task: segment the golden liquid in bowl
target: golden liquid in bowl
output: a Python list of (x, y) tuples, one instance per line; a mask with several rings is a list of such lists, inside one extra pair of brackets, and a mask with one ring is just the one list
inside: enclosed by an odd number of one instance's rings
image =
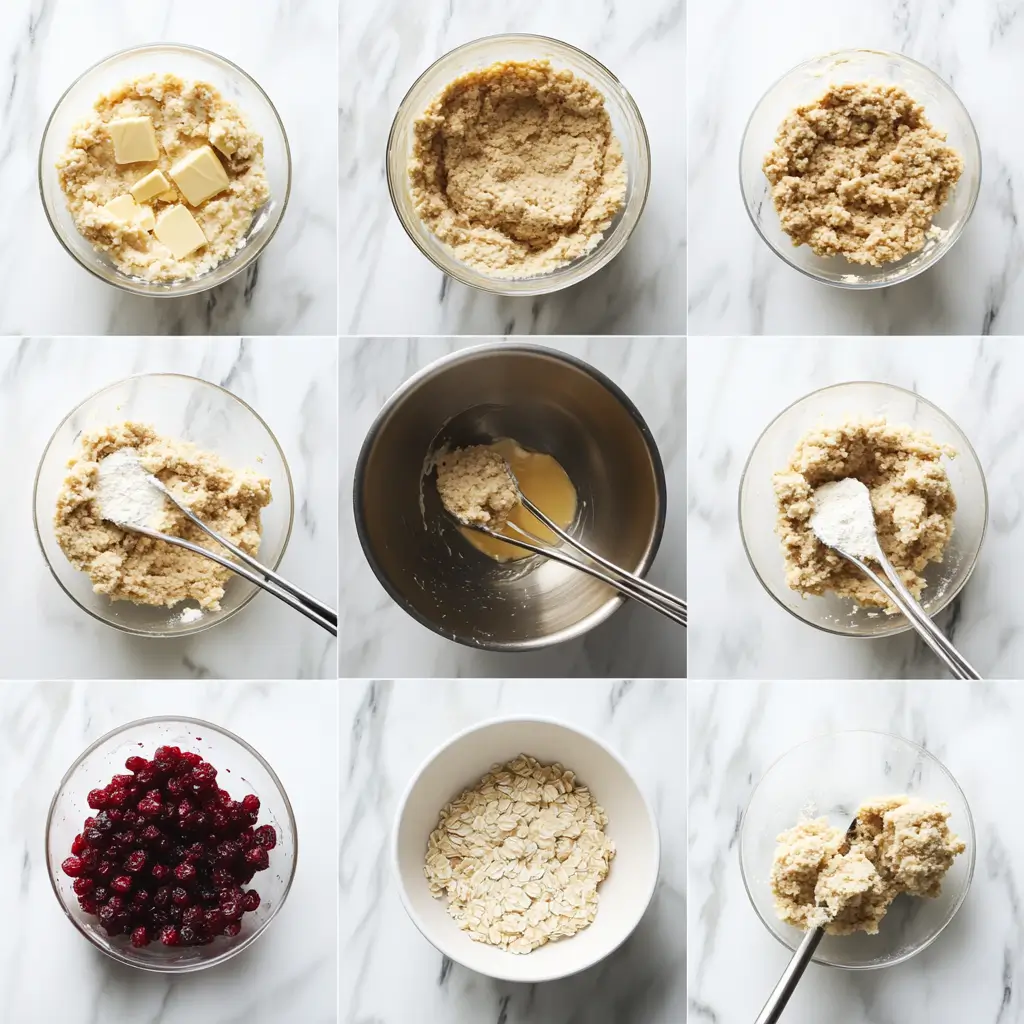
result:
[[(577, 498), (572, 482), (558, 461), (549, 454), (527, 451), (511, 438), (501, 438), (487, 446), (505, 459), (517, 481), (521, 492), (561, 528), (567, 529), (575, 519)], [(495, 560), (504, 562), (530, 557), (532, 552), (465, 527), (459, 527), (462, 534), (474, 547)], [(534, 534), (547, 543), (558, 543), (558, 537), (521, 504), (517, 504), (509, 516), (508, 521)]]

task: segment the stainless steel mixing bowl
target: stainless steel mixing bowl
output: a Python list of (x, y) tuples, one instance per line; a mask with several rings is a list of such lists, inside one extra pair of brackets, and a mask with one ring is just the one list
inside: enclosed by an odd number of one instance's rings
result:
[(579, 636), (608, 618), (625, 600), (607, 585), (539, 556), (509, 563), (498, 563), (471, 546), (442, 508), (431, 473), (423, 473), (429, 453), (444, 444), (465, 445), (509, 436), (528, 449), (549, 453), (563, 465), (577, 492), (579, 508), (569, 532), (621, 566), (644, 576), (653, 561), (665, 526), (666, 486), (661, 458), (650, 430), (627, 396), (607, 377), (580, 360), (542, 346), (501, 342), (467, 349), (436, 361), (408, 380), (384, 405), (363, 443), (355, 472), (354, 507), (358, 536), (370, 566), (391, 597), (415, 619), (445, 637), (470, 646), (495, 650), (521, 650), (543, 647)]

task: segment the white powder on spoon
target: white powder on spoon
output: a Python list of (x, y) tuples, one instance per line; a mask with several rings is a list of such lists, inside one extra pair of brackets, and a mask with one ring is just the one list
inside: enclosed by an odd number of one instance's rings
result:
[(136, 452), (130, 448), (121, 448), (101, 460), (98, 465), (96, 500), (102, 517), (118, 526), (158, 529), (165, 506), (164, 496), (154, 477), (143, 467)]
[(868, 487), (856, 478), (851, 477), (823, 484), (814, 490), (814, 510), (810, 523), (813, 532), (824, 544), (861, 558), (875, 558), (878, 544), (874, 514)]

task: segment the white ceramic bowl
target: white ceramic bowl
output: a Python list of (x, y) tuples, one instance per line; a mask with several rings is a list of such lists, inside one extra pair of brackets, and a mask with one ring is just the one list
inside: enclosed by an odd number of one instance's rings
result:
[[(549, 719), (515, 717), (482, 722), (457, 735), (433, 752), (417, 771), (399, 803), (392, 839), (392, 865), (402, 902), (419, 931), (444, 955), (472, 970), (499, 980), (529, 983), (552, 981), (585, 970), (614, 952), (636, 929), (653, 896), (659, 873), (660, 841), (656, 818), (647, 799), (622, 760), (598, 739), (573, 727)], [(526, 955), (509, 954), (496, 947), (474, 941), (446, 914), (447, 898), (433, 899), (424, 874), (424, 858), (430, 833), (436, 826), (441, 808), (465, 789), (477, 783), (493, 764), (507, 762), (523, 752), (545, 763), (559, 762), (577, 774), (609, 816), (608, 834), (618, 848), (608, 876), (599, 889), (599, 909), (593, 924), (571, 938), (550, 943)]]

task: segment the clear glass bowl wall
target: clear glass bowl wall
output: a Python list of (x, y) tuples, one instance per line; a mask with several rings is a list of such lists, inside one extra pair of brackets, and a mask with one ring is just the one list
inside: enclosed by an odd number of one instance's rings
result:
[[(650, 147), (640, 112), (624, 85), (608, 69), (586, 53), (560, 41), (543, 36), (510, 34), (486, 37), (458, 47), (436, 61), (415, 82), (400, 104), (389, 136), (386, 161), (388, 182), (394, 207), (405, 230), (423, 254), (440, 269), (462, 283), (496, 294), (526, 296), (550, 293), (582, 281), (606, 265), (626, 245), (644, 209), (650, 182)], [(565, 68), (590, 82), (603, 94), (615, 134), (622, 145), (628, 172), (627, 196), (623, 207), (595, 249), (567, 266), (542, 276), (519, 280), (496, 279), (480, 273), (455, 258), (449, 249), (427, 228), (414, 209), (408, 182), (408, 167), (412, 153), (415, 122), (451, 81), (470, 71), (480, 69), (499, 61), (526, 61), (548, 59), (554, 68)]]
[[(284, 126), (269, 96), (246, 72), (226, 59), (199, 48), (169, 44), (152, 44), (112, 54), (79, 77), (59, 100), (44, 131), (39, 154), (39, 187), (48, 221), (62, 246), (87, 270), (108, 283), (130, 292), (153, 297), (190, 295), (217, 286), (241, 272), (257, 258), (275, 234), (288, 204), (291, 181), (291, 156)], [(266, 172), (271, 194), (270, 201), (259, 210), (247, 234), (244, 246), (232, 257), (196, 279), (172, 282), (149, 282), (125, 274), (80, 234), (67, 207), (55, 166), (66, 147), (72, 128), (88, 115), (97, 98), (131, 79), (154, 73), (170, 73), (186, 80), (208, 81), (240, 109), (263, 138)]]

